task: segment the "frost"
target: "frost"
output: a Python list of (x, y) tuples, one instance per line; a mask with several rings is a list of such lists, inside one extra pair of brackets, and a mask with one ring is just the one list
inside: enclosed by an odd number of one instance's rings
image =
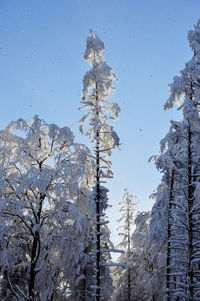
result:
[(148, 161), (149, 163), (156, 162), (158, 156), (154, 155), (152, 155), (149, 159)]
[(190, 45), (193, 50), (195, 55), (200, 54), (200, 20), (196, 23), (198, 24), (194, 26), (194, 30), (189, 31), (188, 34), (188, 38)]
[(94, 52), (100, 54), (104, 49), (104, 44), (92, 30), (90, 30), (90, 37), (87, 38), (86, 43), (86, 49), (84, 55), (84, 59), (90, 62), (91, 62), (91, 57), (93, 60), (93, 54)]
[[(92, 214), (87, 196), (88, 192), (88, 181), (93, 182), (94, 176), (92, 158), (85, 155), (90, 155), (90, 151), (85, 145), (74, 142), (74, 135), (68, 127), (61, 128), (53, 124), (48, 124), (36, 115), (28, 120), (21, 119), (11, 122), (5, 130), (0, 132), (0, 156), (1, 166), (0, 171), (1, 179), (0, 183), (1, 189), (0, 238), (1, 242), (0, 263), (3, 272), (7, 274), (14, 295), (21, 294), (23, 301), (26, 295), (25, 290), (29, 285), (28, 278), (38, 276), (34, 290), (34, 294), (40, 294), (40, 300), (50, 300), (55, 289), (55, 278), (58, 277), (56, 281), (62, 282), (63, 287), (59, 290), (64, 294), (65, 283), (69, 281), (75, 282), (78, 271), (82, 272), (82, 268), (77, 268), (78, 262), (82, 260), (83, 269), (87, 264), (88, 259), (84, 251), (88, 245), (90, 221)], [(35, 267), (31, 274), (31, 262)], [(18, 279), (17, 286), (14, 279)]]

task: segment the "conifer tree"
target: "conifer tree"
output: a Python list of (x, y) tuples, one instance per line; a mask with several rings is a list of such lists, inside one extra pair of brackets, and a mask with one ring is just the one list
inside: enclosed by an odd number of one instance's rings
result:
[(200, 241), (199, 228), (200, 224), (199, 220), (200, 214), (199, 189), (200, 175), (199, 171), (200, 161), (200, 128), (199, 107), (200, 85), (200, 20), (192, 31), (189, 31), (188, 38), (190, 45), (194, 52), (193, 58), (186, 64), (185, 69), (181, 71), (181, 75), (174, 77), (174, 81), (170, 86), (170, 96), (165, 105), (165, 109), (172, 108), (176, 100), (183, 113), (183, 120), (180, 122), (172, 122), (171, 129), (164, 142), (165, 150), (161, 151), (162, 155), (157, 159), (156, 164), (164, 173), (163, 180), (168, 192), (168, 204), (165, 203), (166, 208), (165, 215), (166, 218), (168, 213), (168, 223), (165, 228), (168, 226), (168, 232), (166, 232), (167, 246), (166, 250), (167, 254), (166, 281), (166, 286), (167, 300), (199, 300), (200, 296)]
[(96, 247), (94, 251), (94, 255), (96, 263), (96, 273), (95, 277), (96, 281), (94, 286), (95, 292), (95, 297), (97, 301), (101, 300), (102, 292), (102, 287), (101, 282), (103, 260), (102, 258), (104, 251), (102, 248), (102, 242), (103, 226), (107, 223), (104, 212), (107, 206), (107, 194), (108, 190), (102, 185), (104, 178), (112, 178), (111, 163), (109, 159), (113, 148), (119, 146), (119, 139), (113, 128), (109, 123), (110, 120), (117, 119), (120, 112), (120, 108), (116, 103), (109, 101), (110, 94), (114, 91), (113, 81), (116, 77), (111, 67), (108, 66), (104, 60), (102, 53), (104, 49), (104, 43), (91, 31), (89, 37), (86, 42), (86, 49), (84, 55), (84, 59), (91, 65), (91, 69), (86, 73), (83, 79), (82, 105), (81, 109), (85, 108), (89, 111), (84, 115), (80, 121), (80, 132), (83, 133), (83, 125), (88, 119), (89, 126), (85, 133), (85, 135), (89, 137), (94, 146), (93, 153), (94, 153), (93, 157), (95, 161), (95, 183), (90, 197), (95, 204), (96, 216), (95, 225)]
[[(118, 264), (125, 268), (120, 271), (119, 268), (115, 268), (113, 272), (114, 279), (115, 289), (112, 300), (119, 301), (131, 300), (132, 301), (142, 300), (147, 301), (152, 301), (153, 284), (156, 288), (157, 283), (154, 281), (152, 281), (152, 266), (151, 262), (152, 260), (150, 252), (149, 237), (149, 226), (150, 212), (142, 212), (137, 214), (134, 218), (133, 224), (135, 229), (131, 234), (130, 252), (130, 256), (128, 257), (128, 253), (127, 251), (118, 258)], [(120, 247), (124, 247), (128, 252), (128, 245), (127, 236), (125, 236), (126, 238)], [(127, 262), (126, 266), (122, 265)]]
[(194, 54), (193, 58), (186, 64), (185, 69), (181, 71), (181, 76), (174, 78), (174, 82), (170, 86), (170, 90), (171, 94), (165, 106), (166, 109), (171, 108), (177, 99), (183, 110), (184, 123), (186, 131), (185, 138), (187, 142), (187, 150), (186, 175), (185, 182), (186, 184), (184, 189), (187, 202), (188, 234), (187, 238), (188, 242), (188, 259), (187, 282), (187, 296), (188, 300), (197, 300), (200, 296), (200, 271), (199, 267), (200, 263), (200, 258), (199, 254), (200, 250), (199, 237), (199, 225), (198, 221), (200, 212), (200, 205), (198, 192), (199, 180), (199, 169), (200, 157), (199, 146), (200, 128), (199, 107), (200, 85), (200, 20), (191, 32), (189, 30), (188, 37), (189, 42)]
[(183, 192), (183, 180), (185, 176), (185, 168), (186, 156), (185, 149), (187, 145), (184, 136), (183, 126), (182, 122), (172, 122), (169, 132), (164, 139), (161, 140), (161, 154), (156, 160), (156, 166), (163, 174), (162, 183), (159, 187), (157, 192), (155, 205), (153, 206), (151, 224), (151, 238), (153, 238), (154, 242), (157, 240), (156, 244), (162, 245), (159, 256), (163, 256), (166, 252), (165, 279), (165, 284), (166, 300), (170, 300), (176, 296), (178, 301), (178, 296), (185, 292), (184, 290), (185, 286), (179, 287), (176, 283), (185, 282), (187, 269), (185, 259), (185, 253), (187, 249), (187, 222), (185, 218), (186, 214), (186, 205), (185, 196)]
[(127, 266), (126, 265), (127, 273), (127, 283), (126, 288), (127, 294), (126, 299), (127, 297), (127, 301), (131, 301), (131, 272), (130, 268), (131, 262), (130, 264), (131, 254), (131, 233), (133, 229), (134, 215), (135, 210), (134, 206), (137, 204), (133, 202), (134, 196), (133, 196), (129, 193), (127, 189), (125, 189), (125, 193), (124, 194), (123, 199), (120, 203), (121, 207), (120, 212), (122, 212), (121, 218), (117, 221), (122, 225), (118, 227), (118, 230), (120, 230), (119, 234), (122, 238), (122, 242), (117, 246), (121, 248), (125, 251), (125, 252), (124, 256), (123, 256), (126, 262)]

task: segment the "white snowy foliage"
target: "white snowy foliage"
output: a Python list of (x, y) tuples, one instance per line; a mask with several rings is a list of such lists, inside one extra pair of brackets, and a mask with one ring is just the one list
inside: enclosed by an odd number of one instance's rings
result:
[(135, 215), (135, 208), (136, 202), (134, 201), (136, 197), (130, 194), (128, 190), (126, 189), (124, 189), (124, 193), (122, 201), (119, 203), (121, 206), (120, 210), (121, 214), (120, 220), (119, 218), (118, 221), (119, 225), (118, 230), (120, 231), (119, 234), (122, 238), (122, 242), (118, 245), (119, 248), (123, 248), (124, 251), (128, 252), (128, 248), (130, 250), (131, 245), (129, 244), (131, 234), (133, 230), (133, 223)]
[(93, 153), (92, 157), (95, 163), (95, 179), (93, 187), (88, 196), (88, 200), (91, 207), (95, 213), (95, 217), (91, 231), (92, 243), (87, 251), (93, 263), (93, 268), (88, 266), (84, 273), (90, 271), (93, 275), (93, 282), (86, 278), (85, 285), (87, 288), (87, 298), (91, 298), (89, 291), (93, 289), (92, 295), (98, 298), (97, 295), (101, 294), (105, 300), (108, 300), (112, 291), (112, 281), (109, 270), (110, 252), (113, 248), (109, 238), (110, 232), (107, 226), (108, 221), (105, 218), (105, 211), (108, 206), (108, 199), (107, 194), (108, 190), (103, 186), (105, 179), (109, 179), (113, 177), (111, 167), (112, 163), (109, 159), (112, 153), (113, 148), (119, 147), (120, 143), (119, 138), (117, 134), (109, 123), (114, 120), (118, 119), (120, 111), (118, 104), (109, 100), (110, 96), (114, 89), (113, 81), (116, 77), (111, 67), (106, 64), (102, 53), (104, 49), (104, 43), (90, 30), (90, 36), (86, 42), (86, 49), (84, 55), (84, 59), (90, 63), (91, 69), (85, 75), (83, 79), (83, 85), (81, 107), (79, 110), (87, 109), (86, 113), (79, 122), (79, 128), (81, 133), (89, 137), (93, 145)]
[[(2, 275), (8, 275), (13, 287), (22, 297), (22, 291), (28, 298), (29, 279), (31, 275), (35, 277), (35, 294), (39, 294), (41, 300), (48, 300), (59, 291), (65, 291), (65, 285), (70, 280), (75, 278), (80, 257), (88, 243), (89, 224), (87, 217), (82, 214), (83, 209), (79, 207), (79, 199), (83, 190), (87, 193), (88, 181), (93, 181), (93, 164), (89, 156), (89, 151), (86, 146), (74, 142), (74, 135), (68, 127), (60, 128), (53, 124), (47, 124), (36, 115), (28, 121), (21, 119), (15, 122), (11, 122), (5, 130), (0, 132), (0, 165), (1, 179), (0, 183), (1, 207), (0, 239), (1, 245), (0, 254)], [(87, 203), (85, 210), (90, 215), (90, 209)], [(16, 287), (16, 280), (20, 274), (21, 279)]]
[(188, 38), (190, 45), (194, 52), (194, 56), (190, 61), (185, 64), (185, 69), (180, 72), (182, 74), (179, 76), (174, 76), (173, 83), (169, 85), (170, 91), (170, 96), (166, 103), (164, 107), (166, 110), (173, 107), (176, 100), (179, 106), (183, 106), (184, 96), (192, 97), (190, 96), (193, 95), (193, 100), (195, 97), (197, 101), (199, 101), (200, 91), (200, 37), (200, 22), (199, 20), (196, 26), (195, 26), (193, 31), (189, 31)]
[(109, 101), (110, 94), (114, 91), (113, 81), (116, 77), (113, 72), (112, 68), (107, 65), (102, 54), (104, 47), (103, 42), (101, 42), (97, 36), (91, 31), (90, 36), (87, 40), (86, 45), (86, 49), (84, 57), (91, 64), (92, 68), (85, 75), (83, 81), (82, 104), (83, 106), (79, 109), (87, 108), (88, 110), (87, 114), (84, 115), (79, 122), (80, 124), (80, 130), (83, 134), (83, 126), (88, 119), (89, 123), (89, 127), (86, 131), (86, 135), (93, 141), (97, 141), (96, 133), (99, 133), (98, 137), (98, 141), (104, 154), (110, 157), (112, 148), (120, 145), (119, 138), (113, 128), (113, 127), (108, 124), (108, 121), (116, 119), (119, 117), (120, 109), (117, 103)]
[(188, 39), (195, 56), (185, 65), (185, 69), (181, 71), (181, 75), (174, 77), (174, 81), (170, 86), (170, 96), (165, 105), (165, 109), (172, 108), (176, 101), (183, 114), (183, 120), (178, 122), (172, 121), (169, 133), (166, 136), (161, 142), (161, 153), (156, 160), (156, 166), (163, 174), (161, 187), (163, 191), (157, 192), (156, 201), (152, 210), (152, 217), (150, 225), (153, 244), (159, 245), (164, 241), (160, 256), (158, 252), (157, 259), (162, 258), (164, 249), (166, 247), (166, 300), (171, 300), (178, 296), (182, 300), (198, 300), (200, 292), (200, 281), (199, 272), (200, 252), (199, 223), (200, 207), (199, 203), (200, 155), (200, 119), (199, 115), (200, 83), (200, 20), (197, 24), (188, 34)]
[(128, 300), (128, 281), (130, 281), (130, 300), (145, 300), (151, 301), (154, 294), (155, 300), (162, 300), (158, 298), (162, 295), (154, 293), (159, 291), (158, 286), (159, 283), (153, 273), (154, 266), (153, 266), (151, 254), (150, 250), (149, 237), (149, 226), (150, 212), (142, 212), (138, 213), (134, 220), (135, 227), (133, 232), (131, 236), (131, 244), (130, 257), (127, 261), (127, 253), (122, 254), (118, 260), (119, 264), (126, 262), (126, 267), (123, 269), (115, 268), (113, 272), (114, 276), (115, 291), (112, 300), (121, 301)]
[(98, 53), (100, 57), (100, 55), (105, 48), (104, 49), (104, 44), (92, 30), (90, 30), (90, 37), (87, 38), (86, 43), (86, 49), (84, 55), (84, 59), (90, 63), (92, 64), (93, 62), (93, 52)]
[(200, 53), (200, 19), (197, 23), (197, 25), (194, 25), (194, 30), (190, 30), (188, 33), (188, 38), (190, 45), (193, 50), (195, 55), (199, 55)]

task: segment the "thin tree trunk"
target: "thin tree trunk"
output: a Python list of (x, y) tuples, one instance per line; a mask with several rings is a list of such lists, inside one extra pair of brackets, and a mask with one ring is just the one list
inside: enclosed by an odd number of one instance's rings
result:
[(130, 268), (128, 268), (128, 301), (131, 301), (131, 283), (130, 272)]
[(168, 223), (167, 240), (167, 250), (166, 267), (166, 292), (167, 296), (166, 300), (169, 301), (170, 301), (170, 273), (171, 255), (171, 241), (170, 243), (171, 235), (171, 214), (173, 197), (174, 181), (174, 169), (172, 172), (170, 187), (170, 191), (168, 207)]
[(190, 300), (193, 300), (193, 269), (192, 265), (193, 247), (193, 229), (192, 212), (194, 195), (194, 191), (192, 175), (192, 156), (191, 143), (192, 135), (189, 122), (188, 120), (189, 125), (188, 134), (188, 245), (189, 243), (188, 250), (188, 268), (189, 288)]
[[(100, 202), (101, 197), (100, 196), (100, 157), (99, 144), (99, 140), (100, 134), (98, 128), (95, 134), (96, 136), (96, 236), (97, 240), (96, 245), (96, 252), (97, 250), (96, 257), (96, 270), (97, 268), (96, 275), (96, 287), (97, 285), (96, 292), (96, 301), (100, 301), (101, 297), (101, 280), (100, 282), (101, 276), (101, 269), (100, 265), (101, 261), (101, 238), (100, 240), (101, 232), (100, 217), (101, 213)], [(97, 82), (96, 85), (96, 102), (98, 105), (98, 91)], [(97, 105), (96, 112), (96, 116), (98, 119), (99, 114), (99, 110)]]
[(84, 270), (84, 274), (85, 278), (83, 281), (83, 291), (81, 292), (81, 296), (80, 301), (86, 301), (86, 274)]
[[(128, 201), (128, 264), (130, 264), (130, 242), (131, 244), (130, 239), (130, 214), (129, 209), (130, 211), (129, 204), (130, 206), (129, 201), (130, 200), (126, 200)], [(131, 301), (131, 281), (130, 268), (128, 265), (128, 301)]]

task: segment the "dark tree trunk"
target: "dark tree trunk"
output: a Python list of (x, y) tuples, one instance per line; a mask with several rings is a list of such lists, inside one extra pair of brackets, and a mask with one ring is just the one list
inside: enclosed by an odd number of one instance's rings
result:
[(171, 235), (171, 219), (172, 203), (174, 196), (173, 197), (174, 181), (174, 169), (172, 172), (170, 187), (170, 192), (168, 206), (168, 222), (167, 239), (167, 250), (166, 267), (166, 292), (167, 296), (166, 300), (169, 301), (170, 301), (170, 274), (171, 268), (170, 270), (171, 258), (171, 241), (170, 243)]
[(33, 299), (30, 300), (34, 300), (34, 294), (35, 282), (35, 278), (36, 274), (35, 269), (37, 261), (36, 260), (38, 245), (38, 233), (35, 233), (35, 238), (34, 236), (33, 242), (31, 256), (31, 267), (30, 272), (29, 289), (29, 297)]
[[(100, 134), (98, 129), (95, 134), (96, 136), (96, 240), (97, 238), (96, 247), (96, 270), (97, 268), (96, 275), (96, 287), (97, 285), (96, 292), (96, 301), (100, 301), (101, 297), (101, 280), (100, 282), (101, 276), (101, 265), (100, 267), (101, 259), (101, 227), (100, 222), (101, 210), (100, 203), (101, 199), (100, 192), (100, 153), (99, 140)], [(97, 82), (96, 85), (96, 102), (98, 105), (98, 91)], [(96, 114), (97, 119), (99, 116), (99, 110), (97, 105)]]
[[(31, 266), (30, 270), (29, 289), (29, 297), (30, 297), (32, 301), (34, 300), (35, 293), (34, 288), (35, 290), (35, 280), (37, 272), (36, 269), (37, 262), (40, 254), (40, 237), (39, 230), (36, 230), (35, 233), (33, 240), (32, 250), (31, 255)], [(45, 195), (41, 193), (40, 196), (40, 203), (39, 208), (37, 214), (37, 221), (36, 219), (37, 224), (40, 224), (40, 220), (41, 216), (43, 202), (45, 197)]]
[[(130, 203), (129, 205), (129, 200), (127, 200), (128, 202), (128, 263), (130, 263), (130, 246), (131, 242), (130, 233), (130, 207), (129, 209)], [(128, 301), (131, 301), (131, 282), (130, 267), (128, 267)]]
[(128, 268), (128, 301), (131, 301), (131, 283), (130, 272), (130, 268)]
[(193, 225), (192, 214), (194, 195), (194, 190), (192, 172), (192, 152), (191, 147), (192, 139), (192, 135), (189, 121), (188, 120), (189, 125), (188, 132), (188, 245), (189, 243), (188, 250), (188, 268), (189, 288), (189, 293), (192, 301), (193, 299), (193, 268), (192, 264), (193, 248)]

